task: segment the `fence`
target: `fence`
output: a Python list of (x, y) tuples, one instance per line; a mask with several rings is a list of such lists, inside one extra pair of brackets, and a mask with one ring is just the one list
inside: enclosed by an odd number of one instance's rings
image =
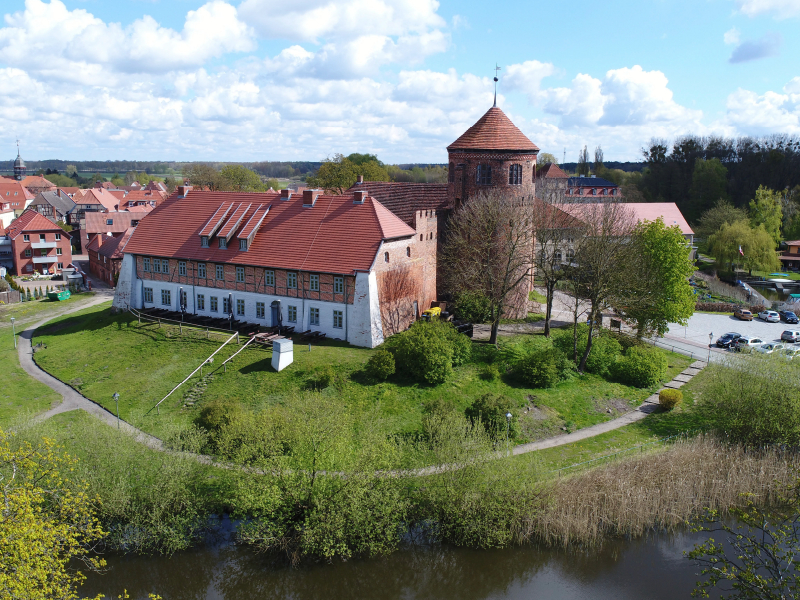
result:
[(15, 303), (19, 303), (21, 300), (20, 296), (20, 292), (14, 290), (10, 290), (5, 292), (0, 292), (0, 303), (6, 304)]
[(139, 311), (130, 307), (130, 313), (137, 317), (139, 324), (144, 320), (149, 322), (158, 323), (159, 327), (163, 324), (170, 324), (177, 325), (181, 334), (184, 333), (183, 329), (203, 331), (206, 333), (207, 340), (211, 333), (224, 335), (226, 336), (235, 335), (237, 343), (239, 343), (239, 335), (238, 331), (228, 329), (224, 329), (190, 323), (159, 317), (155, 317)]

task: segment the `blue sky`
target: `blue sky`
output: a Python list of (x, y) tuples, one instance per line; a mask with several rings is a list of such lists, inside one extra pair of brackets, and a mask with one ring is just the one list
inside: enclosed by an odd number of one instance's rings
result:
[(498, 104), (542, 150), (574, 162), (581, 147), (602, 145), (608, 160), (639, 160), (639, 149), (654, 137), (670, 140), (685, 133), (730, 135), (800, 134), (800, 0), (731, 0), (545, 3), (518, 2), (488, 3), (423, 0), (208, 0), (5, 0), (0, 12), (0, 152), (13, 157), (15, 138), (21, 138), (25, 158), (208, 160), (317, 160), (338, 152), (376, 152), (385, 162), (446, 162), (446, 147), (491, 106), (493, 65), (501, 65)]

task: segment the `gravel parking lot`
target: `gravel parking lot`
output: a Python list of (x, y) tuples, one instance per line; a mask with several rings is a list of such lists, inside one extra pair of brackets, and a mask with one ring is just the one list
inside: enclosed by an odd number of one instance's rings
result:
[(669, 333), (665, 337), (677, 340), (683, 340), (704, 346), (708, 345), (709, 333), (713, 333), (713, 342), (726, 332), (735, 332), (746, 335), (759, 337), (765, 341), (780, 341), (780, 334), (786, 330), (800, 330), (800, 325), (790, 325), (784, 322), (776, 323), (768, 323), (756, 318), (752, 321), (741, 321), (730, 315), (696, 313), (690, 318), (687, 327), (675, 324), (670, 325)]

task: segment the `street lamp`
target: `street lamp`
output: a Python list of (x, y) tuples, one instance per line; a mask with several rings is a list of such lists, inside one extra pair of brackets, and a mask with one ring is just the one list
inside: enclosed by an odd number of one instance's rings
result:
[(17, 347), (15, 329), (14, 323), (15, 319), (16, 318), (12, 317), (10, 319), (12, 326), (12, 330), (14, 345), (15, 350)]
[(119, 408), (118, 403), (120, 395), (116, 392), (112, 396), (116, 403), (116, 408), (118, 424), (118, 431), (120, 427)]
[(509, 449), (509, 433), (510, 421), (512, 417), (512, 415), (509, 411), (508, 413), (506, 413), (507, 424), (506, 439), (507, 451), (507, 455), (509, 455), (510, 454)]

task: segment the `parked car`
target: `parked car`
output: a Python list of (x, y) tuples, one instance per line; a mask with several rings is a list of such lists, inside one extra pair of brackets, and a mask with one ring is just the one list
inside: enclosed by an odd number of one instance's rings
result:
[(765, 343), (759, 346), (755, 347), (755, 350), (761, 353), (770, 354), (776, 351), (782, 350), (785, 348), (784, 344), (777, 342), (768, 342), (770, 343)]
[(733, 332), (730, 332), (725, 334), (716, 340), (716, 346), (722, 348), (730, 348), (732, 344), (734, 344), (736, 340), (740, 338), (742, 334)]
[(780, 322), (780, 315), (775, 311), (766, 310), (758, 313), (758, 317), (766, 322), (772, 322), (776, 323)]
[(779, 354), (787, 360), (793, 360), (795, 357), (800, 356), (800, 347), (785, 347), (779, 351)]
[(753, 321), (753, 314), (749, 310), (737, 308), (734, 312), (734, 316), (740, 320), (747, 321)]
[(743, 352), (749, 352), (758, 347), (762, 345), (764, 342), (762, 339), (754, 337), (746, 336), (742, 336), (736, 340), (735, 347), (736, 351)]
[(800, 331), (794, 330), (785, 330), (781, 335), (781, 341), (793, 343), (797, 343), (800, 339)]
[(794, 312), (790, 311), (779, 311), (779, 315), (781, 320), (789, 324), (796, 324), (800, 323), (800, 321)]

